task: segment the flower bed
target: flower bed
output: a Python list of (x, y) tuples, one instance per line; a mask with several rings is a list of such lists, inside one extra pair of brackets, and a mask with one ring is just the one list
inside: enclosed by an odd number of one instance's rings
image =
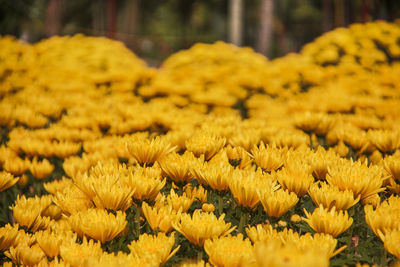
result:
[(376, 21), (338, 29), (325, 34), (303, 48), (301, 52), (270, 61), (249, 48), (240, 48), (226, 43), (198, 44), (167, 59), (159, 69), (150, 68), (119, 42), (101, 38), (83, 36), (55, 37), (30, 45), (9, 37), (0, 38), (0, 123), (1, 127), (0, 172), (0, 260), (6, 264), (50, 266), (172, 266), (335, 266), (363, 264), (397, 264), (400, 254), (400, 26)]

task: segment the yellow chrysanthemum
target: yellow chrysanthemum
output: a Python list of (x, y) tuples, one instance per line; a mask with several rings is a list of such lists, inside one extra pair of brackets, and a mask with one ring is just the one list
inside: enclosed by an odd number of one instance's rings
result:
[(378, 230), (379, 231), (379, 235), (383, 242), (384, 242), (384, 246), (387, 251), (392, 254), (399, 260), (400, 260), (400, 229), (398, 230), (390, 231), (385, 234), (383, 234)]
[(29, 169), (33, 176), (37, 179), (41, 180), (47, 177), (53, 172), (54, 168), (54, 166), (46, 159), (45, 159), (40, 162), (36, 159), (38, 158), (34, 158), (30, 164)]
[(76, 239), (76, 233), (75, 235), (72, 231), (58, 232), (54, 232), (48, 230), (36, 232), (33, 237), (35, 238), (40, 247), (47, 256), (52, 258), (58, 256), (60, 251), (60, 247), (63, 242), (74, 242)]
[(384, 158), (383, 163), (385, 170), (390, 176), (392, 178), (398, 181), (400, 181), (400, 158), (398, 155), (397, 157), (393, 156), (389, 156)]
[(347, 189), (352, 191), (355, 197), (361, 196), (361, 200), (373, 194), (381, 192), (385, 190), (385, 188), (382, 188), (382, 184), (385, 179), (382, 174), (382, 168), (376, 165), (367, 166), (366, 164), (359, 162), (354, 162), (343, 159), (336, 165), (330, 166), (326, 179), (330, 185), (334, 185), (343, 191)]
[(258, 266), (263, 267), (295, 267), (304, 266), (311, 267), (315, 266), (316, 267), (329, 266), (329, 257), (324, 255), (319, 252), (321, 251), (317, 249), (307, 248), (305, 249), (292, 244), (284, 244), (279, 240), (271, 240), (267, 242), (259, 242), (255, 244), (255, 256)]
[(87, 259), (91, 257), (99, 258), (103, 253), (100, 242), (97, 242), (92, 239), (88, 240), (84, 236), (81, 244), (76, 243), (75, 241), (63, 242), (60, 247), (60, 256), (64, 261), (72, 266), (79, 266)]
[(16, 183), (18, 182), (19, 178), (14, 178), (14, 176), (10, 173), (2, 171), (1, 173), (0, 171), (0, 192), (5, 190), (11, 187)]
[(166, 185), (166, 179), (161, 180), (156, 178), (150, 177), (145, 174), (143, 170), (138, 170), (133, 174), (126, 176), (125, 182), (130, 188), (134, 189), (133, 198), (141, 201), (145, 200), (149, 200), (154, 201), (157, 196), (162, 188)]
[(299, 199), (295, 193), (286, 190), (280, 189), (276, 191), (272, 192), (266, 192), (263, 190), (259, 191), (257, 188), (259, 198), (265, 212), (271, 217), (279, 218), (295, 205)]
[(314, 179), (311, 174), (311, 170), (309, 166), (296, 160), (288, 162), (282, 170), (278, 171), (276, 175), (277, 175), (277, 179), (282, 188), (294, 193), (300, 197), (305, 195), (310, 185), (313, 183)]
[(68, 219), (69, 225), (70, 223), (72, 229), (80, 236), (87, 236), (94, 239), (98, 240), (103, 243), (111, 240), (114, 238), (124, 230), (127, 223), (126, 219), (126, 214), (118, 210), (115, 215), (104, 210), (96, 209), (88, 209), (88, 210), (75, 213), (71, 215)]
[(223, 148), (226, 142), (226, 139), (218, 136), (207, 131), (197, 133), (189, 138), (185, 143), (187, 150), (193, 152), (193, 154), (199, 157), (203, 155), (205, 160), (209, 160), (219, 151)]
[(57, 192), (61, 192), (67, 187), (73, 184), (73, 180), (65, 177), (62, 177), (62, 179), (58, 179), (50, 182), (44, 183), (43, 185), (47, 192), (48, 192), (53, 195), (56, 195)]
[(266, 171), (275, 171), (282, 167), (284, 163), (284, 160), (287, 149), (279, 149), (275, 147), (270, 147), (269, 145), (265, 146), (265, 145), (262, 141), (260, 145), (260, 146), (256, 147), (256, 146), (251, 150), (251, 154), (253, 155), (255, 163), (261, 168)]
[(47, 195), (40, 197), (35, 196), (34, 198), (26, 198), (23, 194), (21, 198), (19, 195), (15, 203), (11, 208), (13, 212), (13, 215), (17, 223), (28, 228), (33, 232), (37, 230), (46, 229), (50, 222), (50, 218), (41, 216), (41, 213), (50, 205), (52, 201), (52, 195)]
[(182, 156), (176, 153), (171, 153), (164, 157), (158, 161), (163, 172), (165, 176), (169, 178), (173, 181), (177, 183), (185, 183), (190, 181), (193, 177), (193, 176), (190, 170), (192, 161), (196, 159), (192, 153), (185, 152)]
[(235, 267), (236, 266), (248, 266), (255, 263), (253, 247), (249, 239), (244, 239), (242, 234), (238, 234), (240, 235), (234, 236), (230, 235), (218, 238), (210, 239), (206, 240), (204, 244), (204, 248), (209, 257), (209, 262), (214, 265), (217, 266)]
[(85, 267), (96, 266), (102, 266), (113, 267), (126, 266), (130, 267), (141, 266), (149, 267), (158, 265), (156, 255), (143, 254), (138, 257), (132, 254), (127, 254), (120, 251), (117, 254), (113, 253), (103, 253), (99, 256), (95, 255), (91, 255), (86, 258), (85, 259), (81, 266)]
[(204, 203), (207, 202), (207, 190), (204, 189), (201, 185), (197, 187), (194, 187), (190, 185), (192, 184), (188, 184), (184, 186), (184, 190), (187, 196), (188, 197), (192, 199), (200, 201)]
[(313, 201), (317, 206), (321, 205), (325, 208), (330, 209), (334, 206), (336, 207), (336, 210), (346, 210), (356, 204), (360, 199), (360, 195), (356, 198), (354, 198), (353, 192), (349, 190), (340, 191), (338, 187), (333, 185), (329, 185), (323, 182), (324, 183), (316, 183), (312, 184), (308, 190), (308, 193)]
[(312, 228), (318, 233), (322, 233), (329, 234), (335, 237), (337, 236), (349, 228), (353, 224), (353, 219), (348, 215), (347, 211), (336, 211), (335, 207), (329, 210), (320, 205), (318, 209), (317, 207), (312, 214), (308, 213), (304, 208), (304, 212), (307, 218), (304, 219), (310, 226)]
[(400, 226), (398, 222), (400, 221), (400, 198), (395, 196), (391, 196), (386, 200), (384, 201), (374, 209), (372, 205), (367, 205), (364, 207), (365, 215), (365, 220), (369, 226), (377, 236), (379, 236), (378, 231), (382, 232), (384, 234), (391, 231), (396, 230), (400, 230)]
[(177, 220), (178, 220), (181, 212), (174, 210), (171, 206), (167, 205), (163, 206), (158, 206), (150, 207), (146, 202), (142, 202), (142, 212), (153, 231), (157, 231), (158, 230), (166, 233), (172, 230), (172, 223)]
[(18, 225), (10, 226), (12, 225), (8, 224), (3, 227), (0, 228), (0, 251), (2, 251), (6, 250), (10, 247), (14, 245), (16, 239), (18, 234)]
[(192, 243), (198, 246), (203, 246), (205, 241), (210, 238), (223, 236), (227, 235), (233, 231), (236, 227), (230, 228), (231, 223), (226, 223), (224, 220), (225, 215), (224, 214), (217, 218), (214, 214), (210, 213), (205, 213), (200, 210), (195, 210), (192, 216), (189, 214), (182, 214), (180, 218), (177, 222), (173, 222), (172, 224), (175, 229), (182, 234)]
[(189, 209), (192, 204), (194, 200), (194, 199), (190, 198), (186, 196), (186, 193), (183, 193), (180, 197), (179, 195), (175, 193), (174, 189), (170, 189), (170, 193), (166, 198), (165, 195), (160, 194), (157, 196), (155, 206), (162, 206), (167, 205), (173, 208), (173, 210), (178, 211), (185, 212)]
[(151, 140), (145, 139), (138, 139), (127, 144), (128, 152), (141, 164), (152, 164), (160, 158), (173, 151), (176, 147), (173, 147), (162, 138), (157, 137)]
[(5, 255), (11, 259), (12, 259), (13, 263), (20, 265), (27, 266), (34, 266), (39, 263), (42, 259), (46, 257), (45, 253), (42, 251), (38, 244), (32, 245), (33, 246), (28, 246), (28, 244), (24, 243), (14, 247), (10, 247), (9, 251), (5, 251)]
[(155, 256), (157, 259), (157, 264), (162, 265), (168, 261), (179, 249), (181, 245), (178, 245), (173, 251), (172, 249), (175, 243), (175, 231), (168, 236), (164, 233), (158, 233), (156, 236), (145, 234), (140, 235), (138, 241), (133, 241), (127, 246), (133, 255), (140, 258), (144, 255), (149, 254)]
[(252, 209), (259, 203), (260, 199), (257, 190), (262, 189), (263, 192), (269, 193), (274, 191), (279, 187), (276, 182), (269, 178), (264, 176), (261, 172), (255, 172), (251, 170), (240, 170), (238, 169), (232, 172), (231, 177), (229, 181), (229, 187), (232, 194), (235, 200), (239, 206), (246, 207)]
[(228, 191), (228, 178), (232, 169), (231, 165), (221, 164), (213, 164), (205, 162), (201, 163), (199, 162), (192, 166), (191, 171), (196, 179), (203, 185), (208, 186), (215, 190), (220, 191)]
[(72, 184), (73, 185), (67, 185), (65, 189), (55, 194), (53, 201), (62, 211), (65, 214), (69, 216), (70, 215), (80, 211), (86, 210), (94, 206), (92, 202), (79, 188)]

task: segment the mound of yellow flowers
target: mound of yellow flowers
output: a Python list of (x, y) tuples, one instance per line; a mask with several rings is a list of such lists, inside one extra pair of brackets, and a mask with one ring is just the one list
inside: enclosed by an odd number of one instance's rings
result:
[(51, 38), (32, 45), (7, 36), (0, 39), (0, 261), (7, 265), (47, 266), (313, 266), (377, 264), (384, 266), (398, 263), (400, 233), (400, 27), (383, 21), (336, 29), (319, 37), (296, 54), (292, 53), (271, 61), (249, 48), (242, 48), (221, 42), (213, 44), (199, 44), (171, 56), (157, 69), (150, 68), (122, 44), (105, 38), (80, 35)]

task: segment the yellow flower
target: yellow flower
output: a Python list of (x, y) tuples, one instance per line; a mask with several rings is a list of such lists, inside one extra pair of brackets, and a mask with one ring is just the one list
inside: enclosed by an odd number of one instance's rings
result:
[(277, 232), (272, 227), (270, 224), (258, 224), (258, 225), (250, 227), (250, 226), (245, 229), (247, 235), (253, 243), (257, 243), (255, 242), (260, 241), (268, 240), (269, 236), (270, 238), (273, 231)]
[(225, 151), (229, 161), (232, 166), (236, 166), (241, 169), (244, 169), (250, 165), (252, 161), (248, 152), (243, 148), (239, 146), (233, 147), (229, 145), (230, 146), (225, 147)]
[(390, 130), (369, 130), (367, 134), (368, 134), (368, 137), (372, 144), (376, 146), (381, 152), (385, 153), (389, 153), (394, 151), (398, 148), (400, 147), (400, 136), (399, 132)]
[(137, 170), (134, 174), (128, 175), (125, 180), (125, 183), (131, 188), (135, 190), (133, 194), (133, 198), (141, 201), (145, 200), (149, 200), (154, 201), (157, 196), (162, 188), (166, 185), (166, 179), (161, 180), (156, 178), (150, 177), (146, 175), (143, 170)]
[(258, 191), (259, 198), (263, 207), (265, 212), (271, 217), (279, 218), (295, 205), (299, 199), (295, 193), (286, 190), (280, 189), (273, 192), (268, 192)]
[(96, 207), (100, 208), (126, 211), (132, 204), (132, 197), (136, 189), (125, 185), (122, 180), (118, 174), (107, 174), (102, 176), (96, 177), (92, 180), (92, 189), (95, 195), (92, 200)]
[(384, 234), (378, 230), (380, 232), (378, 232), (380, 237), (384, 243), (384, 246), (387, 251), (395, 256), (396, 256), (397, 259), (400, 260), (400, 245), (399, 247), (400, 241), (400, 229), (398, 230), (390, 231), (385, 234)]
[(272, 193), (280, 187), (275, 180), (274, 180), (268, 175), (262, 173), (261, 170), (256, 171), (250, 170), (244, 170), (236, 169), (231, 173), (232, 177), (230, 178), (229, 185), (230, 190), (235, 200), (240, 206), (249, 208), (253, 209), (260, 201), (258, 190), (262, 190), (263, 193)]
[(190, 181), (194, 177), (190, 171), (191, 166), (191, 162), (195, 159), (194, 155), (190, 152), (185, 152), (182, 156), (176, 153), (171, 153), (166, 156), (162, 158), (158, 161), (163, 172), (164, 176), (168, 177), (173, 181), (177, 183), (185, 183)]
[(94, 257), (99, 258), (103, 253), (100, 242), (97, 242), (92, 239), (88, 240), (84, 236), (81, 244), (76, 243), (75, 241), (71, 241), (63, 242), (60, 247), (60, 256), (64, 261), (72, 266), (80, 266), (87, 258)]
[[(326, 175), (328, 172), (328, 167), (333, 164), (337, 164), (336, 163), (339, 158), (332, 150), (327, 151), (322, 147), (320, 146), (315, 152), (310, 155), (309, 159), (309, 163), (311, 167), (313, 176), (317, 179), (321, 180), (325, 180), (326, 179)], [(346, 154), (347, 156), (347, 151)]]
[(142, 211), (146, 219), (153, 231), (157, 231), (158, 230), (166, 233), (172, 230), (172, 222), (178, 220), (181, 213), (181, 211), (175, 211), (172, 207), (168, 205), (164, 206), (158, 206), (150, 207), (146, 202), (142, 202)]
[(47, 177), (53, 172), (54, 168), (54, 167), (47, 159), (43, 159), (40, 163), (37, 159), (38, 158), (34, 158), (30, 164), (29, 169), (32, 174), (36, 179), (41, 180)]
[(93, 203), (80, 189), (73, 184), (69, 184), (61, 191), (56, 191), (53, 201), (62, 211), (62, 212), (68, 216), (77, 212), (80, 211), (86, 210), (93, 207)]
[(294, 118), (294, 125), (298, 128), (308, 133), (313, 132), (318, 130), (318, 133), (323, 134), (324, 134), (329, 131), (329, 130), (333, 125), (333, 121), (328, 119), (328, 115), (324, 113), (316, 113), (306, 112), (300, 114)]
[(349, 190), (340, 191), (338, 187), (333, 185), (329, 185), (323, 182), (324, 183), (316, 183), (312, 184), (308, 190), (310, 196), (313, 201), (317, 206), (321, 205), (325, 208), (330, 209), (334, 206), (336, 207), (336, 210), (346, 210), (356, 204), (360, 199), (360, 195), (356, 198), (354, 198), (353, 192)]
[(147, 254), (154, 255), (157, 259), (157, 265), (163, 265), (179, 250), (180, 246), (179, 244), (173, 251), (172, 249), (175, 243), (175, 231), (169, 237), (164, 233), (158, 233), (156, 236), (152, 235), (144, 234), (140, 235), (138, 241), (133, 241), (127, 246), (133, 255), (140, 258)]
[(382, 184), (385, 178), (382, 175), (382, 168), (376, 165), (367, 166), (366, 163), (356, 162), (350, 161), (343, 159), (335, 165), (330, 166), (326, 179), (330, 185), (336, 185), (340, 190), (344, 191), (347, 189), (352, 191), (355, 197), (361, 196), (361, 200), (373, 194), (381, 192), (385, 190), (385, 188), (382, 188)]
[(269, 145), (265, 146), (265, 145), (262, 141), (258, 148), (255, 145), (251, 151), (251, 153), (253, 157), (256, 164), (261, 168), (266, 171), (275, 171), (282, 167), (284, 163), (284, 158), (287, 151), (287, 149), (279, 149), (275, 147), (270, 147)]
[(305, 221), (318, 233), (322, 233), (329, 234), (335, 237), (337, 236), (349, 228), (353, 222), (353, 218), (349, 217), (347, 211), (336, 211), (335, 207), (329, 210), (320, 205), (318, 209), (317, 207), (312, 214), (308, 213), (304, 208), (304, 212), (307, 218), (302, 219)]
[(104, 210), (96, 209), (89, 209), (85, 211), (81, 211), (71, 215), (68, 219), (68, 221), (72, 229), (81, 237), (85, 235), (94, 239), (98, 240), (103, 243), (111, 240), (114, 238), (124, 230), (127, 223), (126, 219), (126, 214), (118, 210), (115, 215)]
[(14, 245), (16, 239), (18, 234), (18, 224), (13, 226), (12, 226), (9, 224), (8, 224), (3, 227), (0, 228), (0, 251), (2, 251), (6, 250), (10, 247)]
[(379, 236), (378, 231), (382, 232), (384, 235), (388, 232), (395, 230), (400, 230), (400, 226), (398, 222), (400, 221), (400, 198), (395, 196), (391, 196), (386, 200), (384, 201), (374, 209), (372, 205), (367, 205), (364, 207), (365, 215), (365, 220), (369, 226), (377, 236)]
[(395, 179), (398, 181), (400, 181), (400, 158), (398, 155), (397, 157), (393, 156), (389, 156), (384, 158), (383, 163), (384, 168), (391, 178)]
[(160, 158), (173, 151), (176, 147), (173, 147), (164, 139), (157, 137), (151, 140), (145, 139), (138, 139), (127, 143), (127, 147), (129, 152), (137, 161), (140, 165), (147, 164), (152, 164)]
[(292, 222), (297, 223), (301, 221), (302, 221), (301, 215), (300, 217), (298, 214), (293, 214), (290, 219)]
[(324, 255), (320, 253), (320, 250), (313, 248), (308, 247), (305, 249), (297, 246), (291, 243), (287, 244), (283, 244), (280, 240), (271, 240), (269, 241), (259, 242), (255, 244), (255, 256), (258, 266), (263, 267), (301, 267), (305, 266), (310, 267), (318, 267), (329, 266), (329, 257)]
[(49, 217), (54, 220), (56, 220), (60, 219), (62, 214), (62, 210), (57, 206), (53, 204), (52, 204), (46, 208), (46, 209), (41, 212), (41, 216), (44, 216)]
[(379, 195), (376, 193), (367, 197), (362, 200), (362, 204), (367, 205), (367, 204), (371, 204), (372, 206), (376, 207), (380, 204), (381, 200)]
[(188, 197), (199, 201), (203, 203), (207, 202), (207, 191), (200, 185), (197, 187), (193, 187), (190, 183), (184, 186), (184, 190), (187, 196)]
[(18, 157), (12, 157), (14, 158), (6, 159), (3, 165), (3, 169), (6, 171), (11, 173), (15, 175), (21, 175), (27, 170), (28, 170), (30, 162), (28, 161), (30, 160), (24, 160)]
[(34, 234), (34, 238), (35, 238), (40, 247), (47, 256), (52, 258), (58, 256), (60, 251), (60, 247), (63, 242), (75, 242), (76, 238), (76, 234), (71, 231), (60, 232), (56, 232), (47, 230), (43, 231), (39, 231)]
[(228, 267), (243, 266), (247, 266), (255, 263), (253, 247), (249, 239), (244, 239), (242, 234), (238, 234), (237, 236), (232, 236), (230, 235), (218, 238), (209, 239), (204, 242), (204, 248), (209, 257), (209, 262), (215, 266), (224, 266)]
[(208, 263), (205, 263), (203, 260), (199, 261), (191, 260), (185, 260), (178, 265), (180, 267), (210, 267), (212, 266)]
[(5, 252), (5, 255), (11, 259), (15, 264), (27, 266), (34, 266), (39, 263), (42, 259), (46, 257), (45, 253), (42, 251), (38, 244), (32, 245), (33, 246), (28, 246), (28, 244), (24, 243), (14, 247), (10, 247), (9, 251)]
[(278, 171), (276, 175), (277, 175), (277, 179), (282, 188), (294, 193), (298, 196), (301, 197), (306, 194), (307, 190), (314, 180), (313, 176), (311, 174), (311, 170), (309, 166), (296, 160), (289, 161), (282, 170)]
[(229, 175), (233, 168), (229, 165), (220, 163), (221, 164), (212, 164), (207, 162), (201, 163), (199, 162), (192, 166), (191, 171), (196, 179), (203, 185), (208, 186), (215, 190), (220, 191), (227, 191), (229, 187), (228, 186), (228, 179)]
[(184, 192), (181, 197), (179, 195), (175, 193), (174, 189), (170, 189), (170, 193), (166, 198), (164, 195), (160, 194), (157, 196), (155, 206), (163, 206), (166, 204), (171, 207), (176, 211), (186, 212), (190, 207), (195, 199), (189, 198), (188, 198)]
[(202, 206), (202, 210), (205, 212), (214, 212), (215, 208), (215, 206), (211, 203), (204, 203)]
[(0, 192), (5, 190), (11, 187), (16, 183), (18, 182), (19, 178), (14, 178), (14, 176), (10, 173), (2, 171), (0, 173)]
[(201, 247), (207, 239), (215, 237), (225, 236), (232, 232), (236, 227), (230, 228), (231, 223), (226, 223), (224, 220), (225, 215), (224, 214), (217, 218), (214, 214), (210, 213), (205, 213), (200, 210), (195, 210), (192, 216), (188, 214), (182, 214), (180, 218), (177, 222), (173, 222), (172, 224), (174, 228), (188, 239), (191, 243)]
[(207, 131), (203, 131), (193, 135), (185, 143), (187, 150), (192, 152), (195, 156), (199, 157), (203, 155), (205, 160), (209, 160), (219, 151), (223, 148), (226, 142), (226, 139), (218, 136)]
[(83, 262), (80, 266), (86, 267), (95, 266), (103, 266), (112, 267), (127, 266), (131, 267), (140, 266), (154, 266), (158, 265), (156, 256), (147, 254), (138, 257), (132, 254), (127, 254), (120, 251), (117, 254), (113, 253), (109, 253), (103, 252), (100, 256), (92, 255), (88, 256)]
[(73, 180), (63, 176), (62, 179), (59, 179), (49, 182), (43, 184), (44, 189), (51, 194), (54, 195), (58, 192), (62, 192), (65, 188), (71, 185), (72, 185), (73, 181), (71, 181)]
[(14, 205), (10, 207), (13, 211), (13, 215), (17, 223), (28, 228), (33, 232), (37, 230), (46, 229), (50, 222), (50, 217), (42, 217), (41, 214), (51, 204), (52, 200), (52, 195), (46, 195), (40, 198), (36, 196), (33, 198), (26, 198), (23, 194), (21, 198), (19, 195)]

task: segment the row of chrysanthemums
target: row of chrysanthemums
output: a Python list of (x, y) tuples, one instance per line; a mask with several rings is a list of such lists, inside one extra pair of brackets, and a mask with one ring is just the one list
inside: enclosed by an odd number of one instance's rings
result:
[(109, 39), (82, 36), (55, 37), (30, 45), (9, 37), (0, 37), (0, 259), (5, 265), (52, 266), (210, 266), (316, 266), (368, 264), (397, 265), (400, 255), (400, 26), (376, 21), (330, 31), (304, 47), (300, 53), (270, 60), (248, 48), (240, 48), (225, 43), (199, 44), (171, 56), (157, 69), (150, 68), (120, 43)]

